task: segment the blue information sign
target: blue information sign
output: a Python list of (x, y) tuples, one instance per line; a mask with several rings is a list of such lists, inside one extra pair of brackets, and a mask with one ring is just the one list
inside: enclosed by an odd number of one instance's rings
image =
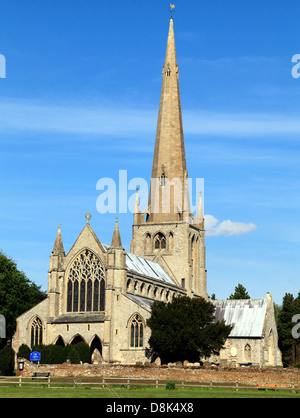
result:
[(40, 361), (41, 359), (41, 353), (36, 351), (32, 352), (30, 354), (30, 361)]

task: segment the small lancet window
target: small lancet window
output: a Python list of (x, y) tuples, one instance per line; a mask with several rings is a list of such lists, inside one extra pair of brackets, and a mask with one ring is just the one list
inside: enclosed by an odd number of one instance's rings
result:
[(166, 239), (164, 235), (160, 233), (158, 233), (155, 238), (155, 249), (166, 249)]
[(164, 171), (161, 176), (161, 186), (165, 186), (166, 184), (166, 177)]
[(167, 72), (167, 76), (170, 76), (171, 75), (171, 71), (169, 67), (168, 66)]

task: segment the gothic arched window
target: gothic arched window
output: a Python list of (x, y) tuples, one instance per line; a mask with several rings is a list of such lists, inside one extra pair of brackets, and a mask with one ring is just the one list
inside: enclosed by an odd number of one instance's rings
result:
[(87, 249), (77, 256), (77, 257), (73, 262), (70, 269), (67, 284), (67, 312), (90, 312), (105, 311), (105, 272), (100, 260), (94, 253)]
[(152, 252), (152, 251), (151, 235), (148, 233), (147, 233), (145, 239), (145, 252), (148, 253), (148, 254)]
[(133, 348), (142, 348), (143, 346), (144, 332), (144, 327), (142, 318), (140, 315), (136, 314), (132, 319), (130, 325), (130, 347)]
[(244, 348), (244, 356), (245, 362), (250, 362), (251, 360), (251, 348), (249, 344), (246, 344)]
[(155, 249), (166, 249), (166, 238), (162, 233), (158, 233), (155, 237), (154, 241), (155, 243)]
[(39, 319), (41, 318), (36, 317), (33, 321), (31, 325), (31, 348), (36, 345), (44, 343), (43, 342), (43, 325), (41, 320)]

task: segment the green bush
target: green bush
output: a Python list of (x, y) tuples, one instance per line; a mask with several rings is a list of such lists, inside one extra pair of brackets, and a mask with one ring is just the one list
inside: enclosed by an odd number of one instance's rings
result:
[(36, 351), (41, 353), (41, 357), (40, 364), (52, 364), (51, 361), (51, 354), (52, 348), (55, 346), (51, 345), (46, 345), (40, 344), (32, 347), (32, 351)]
[(87, 363), (91, 363), (91, 351), (89, 345), (83, 342), (75, 345), (69, 345), (69, 344), (64, 347), (59, 345), (44, 345), (40, 344), (35, 346), (31, 349), (25, 345), (20, 346), (18, 357), (30, 359), (30, 352), (33, 351), (37, 351), (41, 353), (41, 357), (40, 364), (63, 364), (66, 360), (70, 360), (74, 364), (79, 364), (80, 362)]
[(296, 368), (300, 369), (300, 363), (296, 363), (295, 365), (294, 363), (294, 368)]
[(0, 352), (0, 375), (9, 376), (13, 376), (14, 374), (15, 360), (14, 362), (15, 357), (15, 353), (14, 351), (11, 347), (5, 346)]
[(65, 352), (65, 348), (62, 346), (57, 345), (53, 345), (51, 350), (50, 357), (51, 364), (60, 364), (64, 363), (66, 359)]
[(80, 364), (80, 356), (75, 346), (73, 346), (70, 352), (69, 359), (70, 360), (72, 364)]
[(30, 360), (30, 354), (31, 350), (26, 344), (22, 344), (19, 348), (17, 355), (18, 358), (24, 358), (28, 360)]
[(80, 361), (81, 361), (84, 363), (91, 363), (91, 350), (88, 344), (83, 342), (76, 344), (75, 347), (78, 352), (80, 357)]
[(64, 355), (65, 359), (64, 361), (68, 360), (73, 346), (69, 344), (67, 344), (64, 348)]
[(176, 386), (174, 381), (171, 381), (167, 382), (166, 386), (166, 390), (175, 390), (175, 388)]

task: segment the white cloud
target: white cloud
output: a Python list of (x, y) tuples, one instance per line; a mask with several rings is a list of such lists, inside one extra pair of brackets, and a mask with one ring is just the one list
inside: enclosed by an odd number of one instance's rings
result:
[(284, 135), (288, 134), (295, 135), (300, 133), (300, 123), (299, 114), (292, 114), (286, 115), (282, 114), (261, 112), (262, 113), (248, 112), (221, 112), (215, 111), (211, 112), (203, 110), (189, 111), (185, 113), (184, 122), (184, 128), (186, 133), (191, 134), (231, 136), (231, 137), (248, 136), (253, 137), (267, 135)]
[(221, 222), (212, 215), (205, 215), (205, 227), (207, 236), (218, 236), (223, 235), (227, 236), (238, 235), (251, 232), (258, 227), (252, 223), (234, 222), (230, 220), (225, 220)]
[(66, 134), (85, 134), (89, 135), (122, 136), (140, 137), (141, 134), (150, 133), (155, 134), (155, 120), (156, 116), (155, 112), (145, 109), (141, 109), (127, 108), (123, 105), (99, 106), (91, 107), (66, 104), (53, 104), (41, 103), (36, 101), (16, 100), (8, 100), (2, 99), (0, 102), (0, 132), (16, 132), (20, 131), (35, 132), (50, 132)]
[[(70, 104), (52, 103), (15, 99), (1, 99), (0, 101), (0, 132), (14, 132), (21, 131), (50, 132), (113, 136), (125, 136), (138, 137), (149, 134), (155, 135), (157, 108), (129, 107), (118, 103), (90, 106)], [(264, 135), (285, 135), (290, 134), (300, 136), (300, 119), (298, 113), (289, 114), (265, 113), (203, 111), (203, 109), (195, 110), (185, 109), (184, 114), (184, 129), (187, 134), (204, 135), (216, 135), (236, 137), (243, 136), (248, 136), (252, 137)]]

